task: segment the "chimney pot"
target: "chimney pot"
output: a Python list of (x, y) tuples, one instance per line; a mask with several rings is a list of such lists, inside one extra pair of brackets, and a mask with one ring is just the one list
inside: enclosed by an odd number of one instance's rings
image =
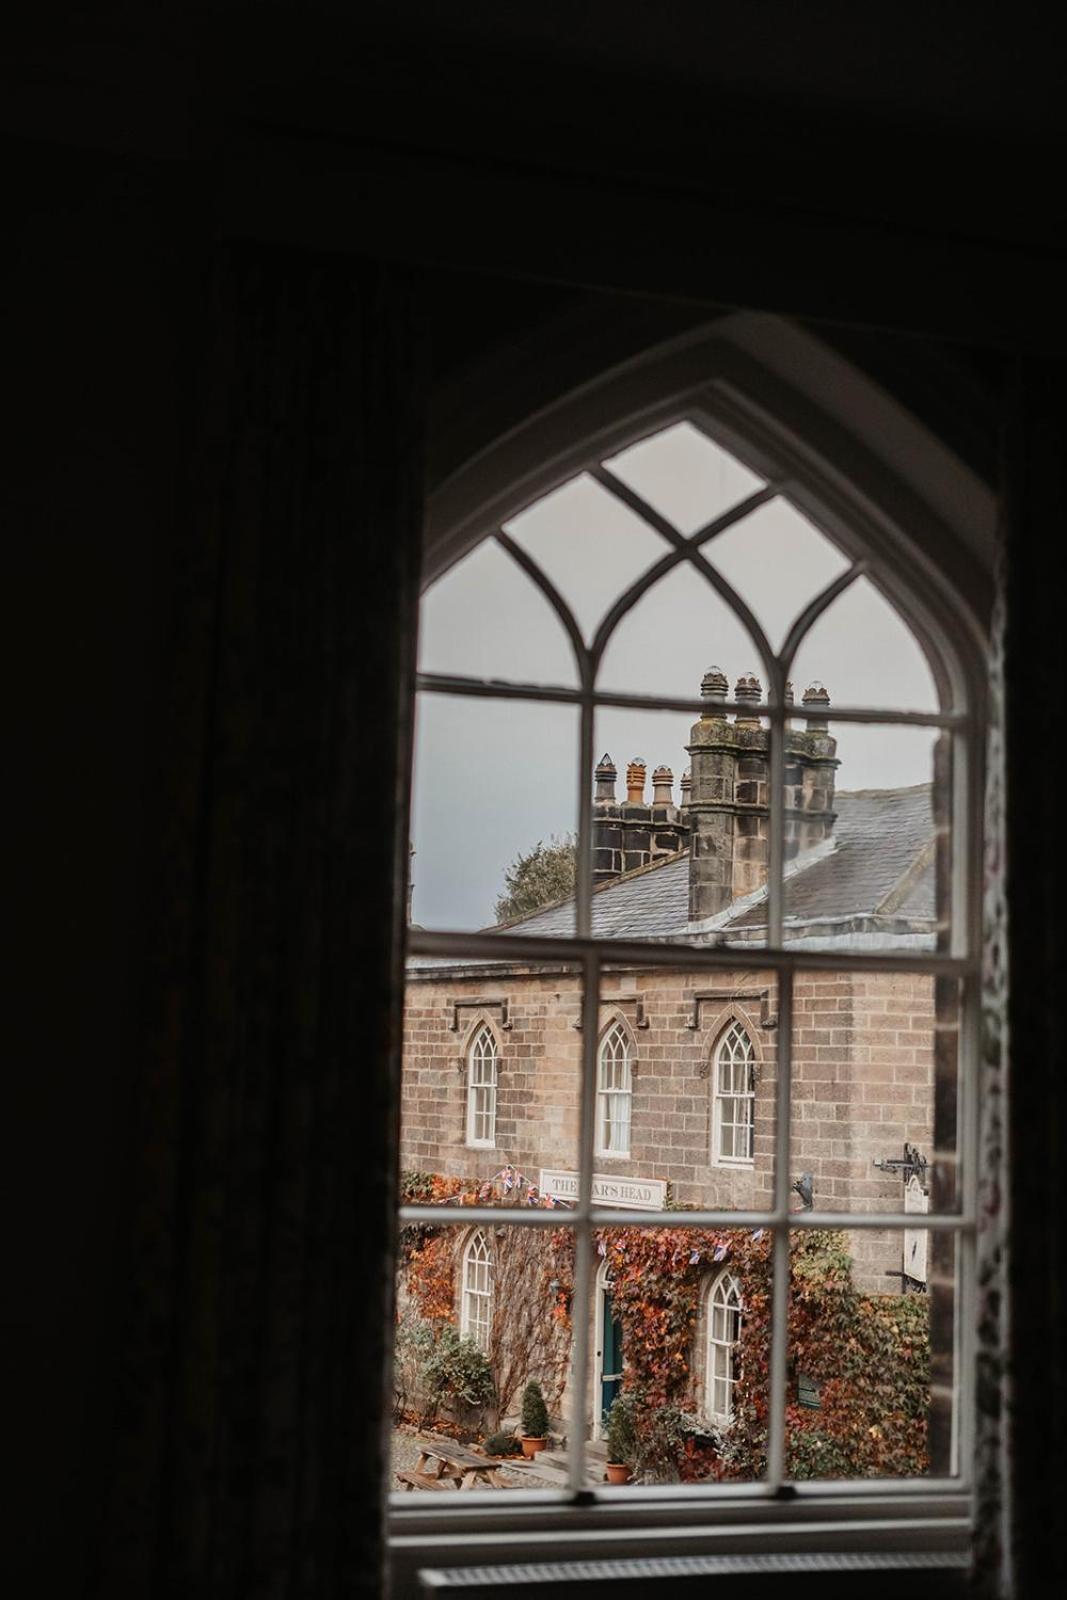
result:
[(653, 791), (653, 805), (671, 805), (673, 801), (673, 772), (669, 767), (662, 765), (654, 770), (652, 775)]
[[(822, 683), (817, 680), (813, 680), (804, 691), (802, 698), (803, 706), (810, 708), (829, 708), (831, 702), (828, 692)], [(817, 729), (826, 725), (826, 718), (813, 718), (809, 716), (807, 727), (811, 729)]]
[(609, 754), (605, 754), (601, 759), (595, 770), (595, 781), (596, 785), (594, 798), (599, 801), (615, 801), (615, 784), (617, 776), (617, 770)]
[(628, 765), (626, 774), (627, 794), (627, 802), (631, 804), (642, 804), (644, 800), (644, 793), (647, 769), (643, 758), (635, 757)]
[[(760, 681), (754, 673), (749, 672), (741, 675), (737, 681), (735, 688), (735, 699), (739, 702), (748, 702), (759, 703), (762, 698), (762, 687)], [(739, 714), (736, 718), (735, 725), (739, 727), (754, 728), (759, 727), (759, 719), (752, 717), (743, 717)]]
[(691, 768), (686, 768), (682, 775), (680, 780), (681, 800), (681, 808), (686, 809), (691, 801), (692, 783)]
[(718, 666), (711, 666), (703, 676), (701, 684), (701, 695), (704, 699), (713, 701), (724, 702), (727, 696), (729, 686), (727, 677)]

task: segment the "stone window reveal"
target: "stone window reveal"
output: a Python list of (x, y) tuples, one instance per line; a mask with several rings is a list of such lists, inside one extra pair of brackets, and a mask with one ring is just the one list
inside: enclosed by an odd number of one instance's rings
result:
[[(956, 1122), (956, 1097), (971, 1107), (976, 1083), (978, 831), (973, 795), (983, 761), (984, 643), (967, 618), (965, 597), (933, 571), (914, 583), (921, 502), (848, 479), (772, 414), (734, 400), (729, 384), (703, 376), (661, 409), (658, 433), (646, 413), (622, 421), (610, 442), (601, 415), (566, 450), (488, 500), (479, 481), (441, 535), (442, 562), (488, 540), (533, 582), (561, 624), (575, 670), (524, 672), (509, 658), (477, 670), (449, 663), (418, 675), (423, 704), (441, 697), (574, 708), (580, 770), (574, 894), (502, 929), (411, 928), (409, 955), (467, 969), (473, 980), (503, 961), (548, 974), (570, 963), (582, 981), (575, 1194), (565, 1210), (574, 1245), (569, 1416), (588, 1419), (595, 1369), (590, 1346), (598, 1231), (620, 1221), (594, 1184), (600, 1157), (629, 1156), (633, 1065), (629, 1035), (621, 1021), (597, 1032), (612, 984), (652, 972), (681, 992), (677, 1048), (700, 1027), (700, 1001), (757, 987), (774, 995), (758, 1026), (775, 1028), (773, 1107), (767, 1107), (769, 1191), (752, 1185), (753, 1209), (734, 1206), (730, 1187), (686, 1212), (686, 1227), (715, 1231), (743, 1227), (771, 1238), (771, 1280), (766, 1462), (749, 1495), (772, 1502), (791, 1486), (787, 1439), (790, 1240), (811, 1229), (849, 1230), (858, 1248), (915, 1223), (895, 1194), (857, 1202), (828, 1164), (816, 1168), (815, 1203), (796, 1208), (794, 1192), (807, 1175), (807, 1139), (833, 1141), (834, 1127), (799, 1113), (825, 1093), (818, 1035), (829, 1028), (837, 1057), (891, 1074), (899, 1104), (924, 1091), (928, 1067), (904, 1056), (918, 1045), (898, 1035), (936, 1027), (936, 1107), (930, 1211), (920, 1219), (934, 1265), (930, 1294), (935, 1326), (951, 1335), (973, 1313), (975, 1202), (973, 1119)], [(850, 730), (929, 738), (931, 781), (888, 789), (841, 786), (828, 691), (804, 669), (804, 646), (838, 600), (872, 586), (903, 622), (929, 673), (930, 695), (847, 693), (832, 717)], [(615, 683), (604, 669), (616, 630), (658, 583), (675, 573), (697, 575), (749, 636), (753, 666), (734, 680), (708, 665), (699, 689), (651, 692), (643, 675)], [(780, 500), (835, 546), (837, 566), (795, 597), (795, 615), (768, 631), (728, 573), (730, 540)], [(531, 508), (577, 490), (609, 501), (660, 541), (636, 576), (605, 561), (596, 612), (585, 618), (567, 583), (572, 543), (540, 546), (518, 523)], [(690, 1074), (710, 1079), (712, 1164), (754, 1165), (755, 1039), (734, 1020)], [(686, 747), (692, 761), (675, 805), (670, 767), (655, 767), (649, 802), (644, 758), (629, 760), (625, 801), (615, 800), (616, 765), (608, 755), (596, 764), (598, 714), (621, 709), (698, 715)], [(943, 1362), (931, 1383), (929, 1492), (958, 1494), (971, 1432), (967, 1349)], [(641, 490), (635, 455), (683, 432), (715, 457), (719, 497), (683, 513)], [(707, 1290), (704, 1404), (710, 1416), (730, 1419), (742, 1309), (739, 1278), (724, 1273)], [(887, 1036), (856, 1044), (849, 1014), (872, 975), (903, 987), (923, 983), (921, 1028), (881, 1028)], [(507, 1233), (560, 1226), (552, 1210), (511, 1205), (506, 1218), (479, 1202), (461, 1221)], [(695, 1119), (698, 1155), (707, 1150), (707, 1101), (673, 1089), (649, 1116)], [(902, 863), (913, 861), (912, 837), (933, 840), (913, 875), (882, 867), (866, 844), (882, 818)], [(578, 1512), (590, 1503), (583, 1425), (568, 1428), (568, 1482)], [(655, 1036), (669, 1008), (657, 997), (641, 1059), (643, 1097), (673, 1049)], [(626, 1211), (627, 1229), (662, 1229), (662, 1210)], [(441, 1211), (411, 1204), (401, 1221), (442, 1225)], [(870, 1183), (861, 1151), (855, 1181)], [(467, 1327), (468, 1257), (462, 1277)], [(709, 637), (705, 663), (722, 648)], [(717, 1484), (694, 1491), (714, 1500)]]

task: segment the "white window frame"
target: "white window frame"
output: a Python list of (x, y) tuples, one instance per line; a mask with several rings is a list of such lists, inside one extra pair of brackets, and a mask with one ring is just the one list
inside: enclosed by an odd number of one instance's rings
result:
[[(951, 713), (931, 720), (951, 731), (953, 750), (952, 940), (948, 951), (924, 962), (923, 970), (958, 977), (962, 984), (959, 1139), (962, 1179), (957, 1213), (923, 1219), (928, 1231), (950, 1230), (958, 1242), (955, 1370), (959, 1388), (953, 1474), (939, 1479), (798, 1482), (783, 1495), (787, 1359), (784, 1316), (777, 1321), (771, 1349), (771, 1437), (768, 1475), (759, 1484), (586, 1490), (580, 1429), (570, 1430), (571, 1496), (464, 1495), (462, 1507), (395, 1501), (392, 1541), (397, 1594), (413, 1593), (418, 1568), (454, 1560), (455, 1541), (476, 1535), (483, 1560), (512, 1559), (517, 1537), (537, 1535), (541, 1556), (765, 1549), (793, 1548), (790, 1530), (814, 1514), (822, 1517), (821, 1549), (870, 1548), (873, 1541), (901, 1548), (969, 1550), (972, 1511), (970, 1465), (973, 1451), (978, 1015), (981, 936), (981, 821), (988, 638), (974, 573), (991, 572), (997, 508), (995, 495), (931, 434), (820, 340), (777, 318), (740, 312), (625, 365), (536, 416), (450, 476), (430, 501), (424, 574), (427, 584), (516, 513), (572, 477), (674, 421), (691, 419), (762, 476), (787, 484), (793, 503), (844, 548), (852, 547), (919, 636), (934, 644)], [(589, 1231), (610, 1219), (592, 1207), (599, 987), (601, 964), (687, 965), (685, 952), (590, 940), (587, 816), (580, 820), (575, 939), (509, 939), (509, 951), (532, 962), (571, 961), (583, 971), (583, 1080), (579, 1199), (571, 1218), (578, 1236), (575, 1303), (587, 1302), (594, 1285)], [(758, 963), (776, 972), (780, 988), (775, 1130), (774, 1293), (781, 1306), (788, 1281), (788, 1230), (791, 1226), (874, 1226), (873, 1216), (790, 1214), (787, 1189), (792, 978), (795, 972), (831, 963), (780, 948), (782, 824), (772, 819), (771, 942)], [(411, 932), (408, 950), (417, 955), (494, 957), (493, 936)], [(584, 679), (578, 691), (550, 694), (582, 708), (582, 770), (592, 779), (594, 685)], [(537, 699), (526, 690), (471, 685), (444, 675), (419, 681), (420, 690)], [(590, 1379), (589, 1319), (575, 1318), (574, 1386), (581, 1405)], [(906, 716), (835, 708), (835, 721), (907, 722)], [(857, 960), (867, 971), (915, 970), (904, 957)], [(782, 763), (782, 710), (769, 708), (773, 762)], [(683, 709), (680, 701), (633, 696), (640, 709)], [(737, 1226), (742, 1217), (708, 1212), (686, 1220)], [(629, 1213), (626, 1224), (662, 1225), (662, 1215)], [(553, 1214), (530, 1210), (515, 1221), (540, 1226)], [(436, 1221), (427, 1208), (411, 1207), (402, 1220)], [(738, 963), (722, 954), (702, 964), (719, 970)], [(879, 1214), (878, 1226), (902, 1227), (902, 1219)], [(781, 785), (774, 781), (771, 803), (780, 805)], [(835, 955), (835, 970), (854, 964)]]
[(492, 1330), (493, 1308), (493, 1253), (485, 1232), (480, 1228), (475, 1230), (465, 1244), (462, 1256), (461, 1285), (460, 1332), (462, 1337), (470, 1338), (484, 1353), (488, 1351)]
[[(712, 1079), (713, 1088), (711, 1157), (712, 1165), (748, 1168), (754, 1166), (756, 1082), (757, 1056), (750, 1030), (738, 1019), (733, 1017), (722, 1031), (714, 1047)], [(751, 1087), (740, 1093), (735, 1088), (725, 1089), (723, 1085), (724, 1065), (736, 1072), (738, 1062), (731, 1043), (737, 1034), (743, 1038), (748, 1047), (747, 1062)], [(736, 1129), (747, 1126), (749, 1146), (748, 1155), (727, 1154), (721, 1149), (726, 1126)], [(731, 1118), (728, 1122), (724, 1114), (727, 1109), (734, 1110), (741, 1101), (747, 1103), (749, 1112), (747, 1124)], [(732, 1048), (729, 1062), (724, 1062), (724, 1053), (728, 1045)]]
[[(707, 1419), (722, 1427), (728, 1427), (734, 1416), (733, 1396), (739, 1374), (737, 1370), (737, 1351), (743, 1307), (740, 1285), (733, 1271), (726, 1267), (712, 1279), (705, 1294), (705, 1316), (704, 1408)], [(724, 1337), (733, 1320), (737, 1321), (732, 1338)], [(724, 1385), (727, 1405), (718, 1404)]]
[[(495, 1035), (488, 1022), (482, 1021), (475, 1026), (466, 1050), (466, 1143), (470, 1148), (495, 1149), (496, 1135), (496, 1120), (500, 1049)], [(481, 1118), (486, 1125), (486, 1132), (480, 1136), (477, 1131)]]
[(631, 1150), (633, 1093), (633, 1052), (631, 1039), (624, 1023), (616, 1017), (603, 1033), (597, 1052), (597, 1092), (595, 1156), (604, 1159), (629, 1159)]

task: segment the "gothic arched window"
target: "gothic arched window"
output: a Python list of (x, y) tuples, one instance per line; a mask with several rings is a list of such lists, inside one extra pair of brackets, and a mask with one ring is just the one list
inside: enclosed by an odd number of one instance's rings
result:
[(755, 1054), (750, 1035), (740, 1021), (733, 1021), (720, 1038), (714, 1052), (712, 1127), (712, 1161), (722, 1165), (752, 1164), (754, 1152)]
[(468, 1048), (467, 1057), (467, 1124), (466, 1141), (470, 1146), (493, 1147), (495, 1139), (498, 1048), (491, 1029), (484, 1023), (476, 1032)]
[(731, 1271), (722, 1271), (711, 1284), (706, 1301), (705, 1409), (711, 1419), (724, 1426), (732, 1421), (734, 1409), (734, 1393), (739, 1374), (738, 1345), (741, 1325), (742, 1301), (739, 1282)]
[(632, 1095), (632, 1067), (629, 1041), (622, 1023), (615, 1022), (601, 1040), (598, 1058), (596, 1145), (598, 1154), (617, 1157), (629, 1155)]
[[(793, 1256), (829, 1226), (849, 1234), (857, 1291), (881, 1302), (900, 1288), (906, 1215), (901, 1171), (911, 1163), (931, 1172), (929, 1288), (946, 1312), (932, 1321), (928, 1467), (913, 1459), (898, 1473), (960, 1488), (973, 1418), (969, 1331), (974, 1322), (980, 791), (984, 757), (985, 635), (953, 553), (972, 532), (943, 478), (910, 450), (891, 466), (845, 427), (837, 390), (823, 394), (826, 414), (733, 353), (719, 331), (652, 368), (630, 369), (519, 429), (453, 476), (430, 511), (414, 763), (415, 920), (408, 934), (410, 1018), (401, 1160), (452, 1175), (454, 1134), (433, 1121), (442, 1057), (458, 1010), (506, 988), (518, 1118), (512, 1159), (525, 1169), (503, 1212), (483, 1182), (467, 1210), (406, 1206), (403, 1222), (489, 1229), (498, 1261), (562, 1199), (574, 1250), (571, 1489), (585, 1491), (581, 1433), (599, 1404), (591, 1347), (599, 1231), (619, 1221), (630, 1234), (673, 1227), (666, 1207), (684, 1209), (686, 1230), (746, 1229), (766, 1242), (772, 1275), (765, 1471), (752, 1493), (773, 1496), (790, 1481), (788, 1287)], [(726, 1275), (707, 1291), (706, 1407), (729, 1416), (744, 1282)], [(489, 1145), (498, 1043), (479, 1033), (468, 1054), (467, 1142)], [(773, 1083), (766, 1086), (767, 1173), (752, 1172), (756, 1075), (768, 1028), (773, 1030)], [(641, 1039), (641, 1168), (622, 1177), (600, 1163), (630, 1156), (635, 1039)], [(710, 1056), (700, 1039), (709, 1008), (744, 1000), (760, 1029), (727, 1015)], [(864, 1430), (839, 1471), (859, 1479), (879, 1475)], [(879, 399), (871, 393), (862, 438), (878, 440)], [(464, 1318), (474, 1261), (463, 1272)], [(715, 1500), (720, 1484), (692, 1490)]]
[(469, 1239), (463, 1255), (460, 1329), (462, 1336), (470, 1338), (483, 1351), (488, 1349), (492, 1321), (493, 1269), (492, 1256), (485, 1234), (479, 1229)]

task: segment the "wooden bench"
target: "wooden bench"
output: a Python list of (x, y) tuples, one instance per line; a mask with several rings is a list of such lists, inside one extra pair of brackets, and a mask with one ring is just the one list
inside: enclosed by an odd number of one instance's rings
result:
[(436, 1477), (421, 1471), (406, 1471), (398, 1470), (396, 1476), (399, 1483), (405, 1486), (406, 1492), (410, 1492), (416, 1488), (438, 1490), (455, 1489), (455, 1481), (448, 1477)]

